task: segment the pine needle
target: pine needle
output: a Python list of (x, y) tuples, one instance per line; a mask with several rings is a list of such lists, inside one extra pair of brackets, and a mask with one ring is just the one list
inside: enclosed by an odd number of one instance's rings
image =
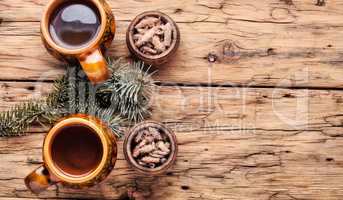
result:
[(138, 122), (143, 120), (151, 115), (150, 107), (150, 103), (152, 92), (154, 88), (154, 82), (149, 73), (143, 71), (144, 63), (138, 62), (131, 64), (122, 64), (121, 66), (118, 62), (114, 62), (115, 66), (114, 68), (112, 62), (113, 73), (111, 79), (104, 83), (103, 87), (98, 90), (98, 96), (104, 100), (106, 100), (108, 105), (110, 104), (119, 113), (121, 117), (128, 119), (129, 122)]
[(120, 128), (120, 124), (125, 121), (134, 122), (138, 122), (150, 116), (151, 115), (150, 104), (154, 83), (149, 73), (143, 70), (144, 63), (137, 62), (132, 64), (126, 63), (121, 59), (115, 60), (108, 57), (108, 62), (112, 75), (109, 80), (99, 86), (93, 86), (89, 81), (79, 65), (71, 66), (67, 67), (66, 75), (54, 82), (52, 91), (45, 99), (36, 102), (32, 101), (17, 105), (7, 111), (0, 113), (0, 137), (7, 136), (17, 136), (24, 135), (31, 125), (35, 123), (43, 124), (51, 124), (61, 117), (67, 116), (71, 114), (80, 113), (96, 116), (106, 123), (118, 137), (122, 137), (123, 133)]
[(14, 106), (13, 108), (8, 111), (0, 113), (0, 136), (19, 136), (24, 135), (27, 130), (28, 130), (29, 126), (35, 122), (40, 123), (49, 123), (53, 120), (55, 113), (50, 112), (46, 109), (45, 105), (41, 102), (34, 102), (29, 102)]

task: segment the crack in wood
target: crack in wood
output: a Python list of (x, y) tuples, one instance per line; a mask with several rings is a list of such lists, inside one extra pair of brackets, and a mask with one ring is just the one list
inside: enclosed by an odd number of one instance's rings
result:
[(223, 9), (225, 4), (225, 0), (217, 0), (207, 1), (197, 0), (197, 5), (202, 6), (209, 9), (220, 10), (222, 10)]
[(291, 0), (280, 0), (280, 1), (285, 3), (287, 5), (294, 5), (293, 1)]
[(276, 192), (272, 194), (272, 195), (268, 197), (268, 200), (280, 200), (278, 199), (287, 200), (298, 200), (298, 199), (291, 195), (287, 192), (281, 191), (283, 192)]

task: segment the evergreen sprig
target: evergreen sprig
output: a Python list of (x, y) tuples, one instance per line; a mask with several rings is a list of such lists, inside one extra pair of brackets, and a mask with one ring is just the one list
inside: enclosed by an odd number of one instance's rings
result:
[(128, 119), (131, 122), (136, 122), (141, 121), (152, 114), (150, 110), (149, 111), (151, 98), (154, 86), (154, 83), (151, 77), (152, 73), (148, 74), (149, 68), (145, 71), (143, 70), (144, 66), (144, 63), (136, 62), (132, 64), (128, 64), (120, 65), (116, 68), (114, 67), (118, 66), (118, 61), (109, 61), (111, 67), (113, 72), (111, 77), (108, 81), (104, 83), (102, 87), (97, 90), (97, 95), (101, 100), (105, 102), (105, 105), (111, 105), (121, 117)]
[(35, 122), (42, 124), (46, 123), (50, 123), (55, 120), (54, 118), (57, 113), (51, 112), (47, 112), (47, 109), (44, 103), (40, 102), (35, 102), (32, 101), (15, 106), (9, 110), (5, 112), (0, 113), (0, 136), (19, 136), (23, 135), (26, 130), (27, 130), (29, 126)]
[(125, 63), (120, 59), (116, 60), (109, 58), (108, 62), (111, 72), (111, 77), (105, 83), (95, 86), (91, 84), (79, 65), (68, 66), (66, 74), (62, 77), (54, 82), (52, 91), (45, 99), (36, 102), (32, 101), (14, 106), (8, 111), (0, 113), (0, 136), (19, 136), (24, 134), (33, 123), (50, 124), (62, 117), (77, 113), (89, 114), (98, 117), (108, 125), (118, 137), (123, 135), (119, 125), (124, 121), (135, 122), (140, 121), (150, 116), (150, 101), (154, 85), (151, 74), (143, 70), (144, 64), (139, 62), (135, 63)]

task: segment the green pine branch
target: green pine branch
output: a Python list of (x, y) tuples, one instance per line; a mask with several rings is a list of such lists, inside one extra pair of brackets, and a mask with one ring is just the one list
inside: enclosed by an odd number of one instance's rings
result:
[(131, 122), (138, 122), (143, 120), (151, 115), (150, 109), (149, 111), (151, 98), (154, 87), (154, 82), (151, 76), (148, 72), (143, 70), (144, 64), (140, 62), (136, 62), (132, 64), (128, 64), (118, 65), (118, 61), (114, 62), (110, 60), (110, 65), (113, 71), (111, 78), (106, 82), (104, 83), (103, 87), (96, 92), (100, 99), (105, 101), (106, 105), (110, 105), (118, 112), (120, 116), (127, 119)]
[(48, 110), (45, 104), (41, 102), (35, 102), (31, 101), (29, 102), (14, 106), (13, 108), (5, 112), (0, 113), (0, 136), (20, 136), (25, 134), (31, 124), (35, 123), (39, 123), (41, 124), (50, 123), (56, 119), (56, 113), (50, 110)]
[(130, 64), (124, 62), (120, 59), (116, 60), (109, 58), (108, 62), (111, 72), (111, 76), (107, 82), (97, 86), (93, 86), (89, 81), (79, 65), (69, 66), (68, 65), (66, 75), (54, 82), (52, 92), (43, 100), (36, 102), (30, 101), (30, 102), (17, 105), (5, 112), (0, 113), (0, 136), (19, 136), (24, 134), (32, 124), (36, 123), (45, 124), (51, 124), (61, 117), (77, 113), (81, 113), (93, 115), (103, 120), (113, 131), (119, 137), (123, 135), (120, 125), (123, 121), (136, 122), (143, 120), (151, 115), (150, 106), (150, 102), (154, 85), (151, 74), (143, 70), (144, 64), (139, 62)]

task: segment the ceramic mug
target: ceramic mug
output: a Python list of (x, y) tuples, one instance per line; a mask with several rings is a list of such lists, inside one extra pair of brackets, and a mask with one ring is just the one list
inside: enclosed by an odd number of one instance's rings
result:
[[(68, 48), (56, 42), (50, 33), (51, 19), (64, 3), (73, 1), (63, 0), (51, 0), (48, 4), (43, 14), (41, 22), (41, 35), (44, 45), (50, 54), (51, 54), (58, 59), (70, 63), (79, 62), (87, 75), (90, 81), (94, 84), (100, 83), (104, 81), (108, 78), (109, 74), (106, 60), (103, 55), (104, 51), (109, 48), (114, 37), (115, 31), (115, 19), (108, 4), (103, 0), (84, 0), (84, 3), (92, 4), (99, 16), (98, 17), (99, 24), (97, 34), (88, 41), (86, 45), (82, 45), (78, 48)], [(82, 11), (75, 9), (79, 12), (72, 12), (80, 19), (84, 18)], [(77, 27), (82, 31), (84, 27)], [(78, 17), (76, 13), (80, 13)]]
[(81, 188), (93, 186), (103, 180), (111, 171), (114, 167), (117, 157), (117, 150), (116, 139), (112, 131), (100, 120), (92, 116), (81, 114), (76, 114), (62, 119), (53, 126), (44, 139), (43, 148), (43, 164), (38, 168), (29, 174), (25, 179), (25, 183), (28, 189), (37, 194), (43, 191), (52, 185), (59, 183), (65, 186), (73, 188)]

